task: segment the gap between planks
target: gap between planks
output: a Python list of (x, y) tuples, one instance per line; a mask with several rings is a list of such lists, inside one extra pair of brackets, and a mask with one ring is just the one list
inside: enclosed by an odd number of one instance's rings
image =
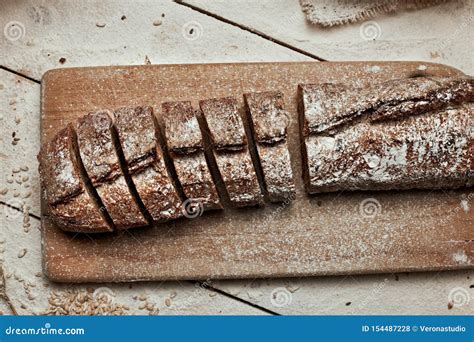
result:
[(224, 23), (237, 27), (245, 31), (256, 35), (262, 38), (278, 45), (296, 52), (308, 57), (322, 62), (327, 60), (299, 48), (293, 46), (285, 42), (278, 39), (274, 38), (269, 35), (257, 30), (247, 26), (238, 23), (211, 12), (203, 9), (194, 5), (183, 2), (183, 0), (174, 0), (175, 3), (188, 8), (195, 11), (199, 13), (213, 18)]
[[(0, 201), (0, 204), (15, 210), (23, 213), (23, 210), (14, 206), (11, 205), (2, 201)], [(34, 214), (30, 213), (28, 213), (28, 216), (32, 218), (36, 219), (40, 221), (41, 219), (40, 217)]]
[(0, 65), (0, 69), (14, 74), (18, 76), (26, 79), (32, 82), (39, 84), (41, 84), (41, 81), (39, 80), (37, 80), (31, 77), (14, 70), (6, 67), (2, 65)]
[(212, 286), (205, 282), (204, 283), (199, 281), (187, 281), (190, 283), (194, 285), (198, 284), (197, 285), (209, 291), (214, 292), (229, 298), (250, 306), (254, 308), (264, 312), (271, 315), (277, 316), (281, 316), (281, 314), (254, 303), (248, 301), (242, 298), (233, 295), (218, 288), (216, 288)]

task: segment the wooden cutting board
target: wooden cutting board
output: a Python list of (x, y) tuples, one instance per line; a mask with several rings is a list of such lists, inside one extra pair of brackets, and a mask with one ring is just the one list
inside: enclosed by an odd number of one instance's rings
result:
[(42, 79), (42, 143), (65, 125), (90, 111), (107, 108), (112, 109), (122, 106), (152, 105), (157, 113), (163, 101), (189, 100), (197, 107), (198, 100), (215, 97), (234, 96), (242, 101), (242, 93), (253, 91), (278, 90), (284, 92), (287, 108), (293, 118), (289, 132), (289, 143), (297, 189), (296, 200), (292, 203), (266, 205), (262, 208), (231, 209), (220, 212), (206, 212), (200, 217), (192, 219), (185, 218), (165, 224), (116, 233), (97, 235), (74, 234), (61, 232), (45, 215), (42, 220), (44, 272), (54, 281), (82, 282), (269, 277), (285, 277), (474, 268), (474, 214), (469, 208), (474, 195), (469, 189), (442, 191), (343, 192), (313, 196), (306, 195), (303, 189), (298, 131), (296, 93), (298, 84), (312, 82), (373, 83), (388, 79), (427, 75), (446, 76), (460, 74), (458, 70), (442, 65), (414, 62), (355, 62), (342, 63), (294, 62), (288, 63), (257, 63), (235, 64), (121, 66), (51, 70)]

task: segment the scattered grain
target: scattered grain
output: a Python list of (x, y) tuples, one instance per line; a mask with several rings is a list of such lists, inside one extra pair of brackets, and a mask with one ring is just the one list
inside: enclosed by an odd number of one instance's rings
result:
[(22, 258), (26, 255), (27, 251), (26, 247), (25, 249), (24, 247), (23, 250), (22, 248), (18, 254), (18, 258)]
[(68, 291), (58, 292), (52, 291), (48, 300), (49, 306), (47, 310), (41, 313), (43, 315), (69, 315), (73, 314), (84, 315), (124, 315), (129, 310), (128, 306), (121, 304), (111, 303), (107, 296), (99, 296), (95, 298), (89, 291), (67, 290)]

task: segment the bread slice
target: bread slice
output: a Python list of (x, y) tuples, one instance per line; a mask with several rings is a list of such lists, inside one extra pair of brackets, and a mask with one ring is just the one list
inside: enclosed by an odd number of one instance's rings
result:
[(162, 118), (164, 125), (164, 133), (167, 146), (170, 156), (173, 161), (174, 167), (181, 186), (187, 199), (193, 201), (195, 205), (202, 206), (202, 210), (213, 209), (222, 209), (221, 203), (203, 152), (203, 144), (201, 130), (196, 116), (190, 102), (185, 101), (181, 102), (168, 102), (162, 104)]
[(473, 184), (474, 143), (473, 136), (474, 128), (473, 105), (474, 94), (472, 79), (464, 78), (429, 79), (416, 78), (405, 80), (394, 80), (362, 89), (332, 84), (300, 86), (299, 93), (303, 146), (304, 173), (306, 186), (309, 193), (349, 190), (379, 190), (423, 188), (456, 188)]
[(132, 194), (120, 167), (119, 160), (113, 141), (111, 129), (112, 125), (112, 121), (107, 111), (98, 111), (100, 112), (91, 113), (79, 119), (77, 126), (78, 144), (81, 157), (86, 171), (101, 200), (111, 217), (117, 229), (124, 229), (133, 227), (144, 226), (149, 224), (139, 206), (136, 199)]
[(250, 93), (244, 95), (247, 108), (247, 117), (255, 142), (257, 155), (262, 171), (264, 184), (268, 197), (271, 202), (291, 201), (295, 196), (295, 187), (289, 152), (286, 139), (287, 135), (287, 129), (289, 122), (289, 114), (284, 109), (284, 102), (282, 92), (268, 92)]
[(171, 180), (171, 176), (166, 167), (162, 150), (158, 143), (156, 121), (151, 107), (145, 106), (132, 108), (128, 107), (118, 109), (114, 112), (115, 122), (115, 126), (128, 170), (135, 188), (144, 206), (154, 222), (161, 222), (180, 217), (182, 214), (182, 203), (178, 194)]
[(70, 124), (56, 134), (54, 138), (45, 144), (43, 146), (38, 157), (39, 161), (39, 172), (45, 199), (48, 204), (48, 211), (55, 223), (62, 229), (67, 231), (82, 232), (108, 232), (113, 231), (113, 227), (106, 214), (100, 208), (81, 173), (81, 167), (74, 148), (75, 139), (73, 127)]
[(228, 97), (229, 98), (212, 99), (200, 101), (200, 105), (205, 123), (211, 142), (217, 167), (223, 181), (231, 203), (237, 207), (259, 205), (263, 204), (263, 198), (257, 178), (255, 169), (249, 151), (242, 119), (237, 108), (237, 103), (235, 99)]

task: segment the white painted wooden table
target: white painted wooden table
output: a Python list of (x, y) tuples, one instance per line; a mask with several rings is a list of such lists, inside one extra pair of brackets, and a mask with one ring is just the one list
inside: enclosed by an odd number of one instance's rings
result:
[(160, 63), (196, 63), (242, 61), (351, 60), (419, 60), (444, 63), (456, 67), (469, 74), (473, 74), (473, 1), (458, 1), (414, 12), (404, 12), (375, 18), (369, 23), (326, 29), (311, 26), (306, 22), (297, 0), (257, 1), (221, 1), (188, 0), (183, 3), (164, 1), (91, 1), (80, 4), (70, 1), (26, 1), (4, 0), (0, 2), (0, 27), (3, 31), (0, 40), (0, 163), (1, 167), (0, 200), (0, 258), (5, 279), (0, 278), (0, 309), (1, 313), (36, 314), (51, 311), (62, 312), (58, 307), (64, 300), (78, 293), (89, 299), (75, 302), (81, 312), (87, 312), (86, 305), (106, 302), (105, 312), (133, 314), (439, 314), (468, 314), (474, 309), (474, 275), (472, 271), (375, 275), (294, 279), (272, 279), (224, 281), (209, 280), (208, 284), (189, 282), (72, 285), (51, 283), (41, 275), (39, 187), (36, 156), (39, 146), (40, 82), (43, 72), (54, 68), (79, 66)]

